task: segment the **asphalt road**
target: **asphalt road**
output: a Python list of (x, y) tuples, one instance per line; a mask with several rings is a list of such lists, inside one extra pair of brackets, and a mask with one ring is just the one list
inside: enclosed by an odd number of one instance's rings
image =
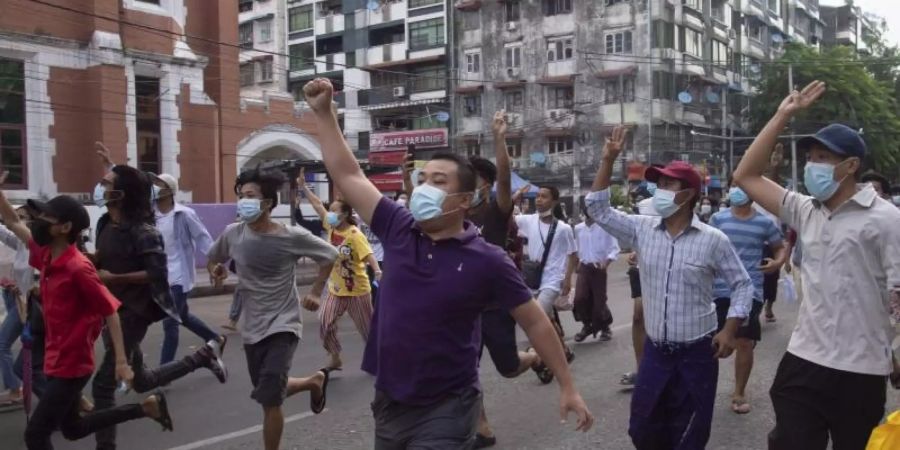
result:
[[(598, 420), (590, 433), (574, 433), (573, 423), (561, 424), (557, 407), (558, 391), (555, 385), (541, 386), (531, 371), (512, 381), (499, 376), (486, 356), (481, 372), (487, 410), (499, 440), (496, 449), (632, 449), (627, 433), (630, 393), (617, 385), (622, 372), (632, 370), (634, 365), (630, 331), (632, 310), (624, 264), (621, 260), (611, 268), (609, 286), (610, 305), (615, 318), (613, 340), (609, 342), (590, 341), (574, 345), (577, 358), (572, 366), (579, 389)], [(261, 449), (261, 409), (249, 398), (250, 384), (239, 335), (232, 335), (224, 358), (230, 370), (230, 380), (221, 386), (207, 370), (193, 373), (166, 388), (175, 425), (174, 433), (163, 433), (156, 424), (146, 419), (119, 426), (119, 448), (128, 450)], [(342, 319), (340, 336), (344, 349), (345, 370), (337, 374), (329, 388), (328, 408), (319, 416), (309, 414), (309, 395), (301, 394), (285, 401), (286, 424), (283, 441), (283, 449), (369, 449), (373, 447), (373, 425), (369, 405), (373, 395), (373, 378), (358, 370), (363, 344), (348, 318)], [(728, 409), (733, 386), (733, 358), (722, 362), (712, 437), (708, 449), (766, 449), (766, 435), (775, 422), (767, 391), (787, 343), (796, 314), (796, 305), (776, 304), (777, 323), (763, 325), (763, 339), (756, 351), (757, 358), (749, 389), (754, 410), (746, 416), (737, 416)], [(292, 373), (297, 376), (309, 374), (322, 366), (327, 358), (318, 338), (318, 323), (314, 314), (304, 314), (305, 339), (294, 356)], [(24, 449), (22, 437), (25, 421), (21, 411), (0, 414), (0, 448), (7, 450)], [(224, 324), (231, 296), (191, 299), (191, 310), (211, 325)], [(157, 361), (162, 337), (160, 325), (149, 332), (144, 346), (148, 361)], [(58, 450), (93, 449), (93, 436), (78, 442), (66, 442), (58, 434), (53, 437)], [(179, 355), (190, 351), (200, 340), (183, 329)], [(565, 328), (569, 337), (578, 330), (569, 313), (562, 313)], [(887, 410), (898, 409), (900, 396), (891, 390)], [(129, 394), (122, 401), (137, 401), (140, 397)], [(527, 345), (521, 332), (522, 349)]]

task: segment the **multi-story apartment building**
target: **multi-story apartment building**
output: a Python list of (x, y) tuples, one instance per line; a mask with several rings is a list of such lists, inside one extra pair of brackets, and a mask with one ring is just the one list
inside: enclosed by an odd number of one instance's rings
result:
[(821, 17), (825, 24), (825, 30), (823, 44), (827, 46), (850, 46), (862, 53), (867, 53), (868, 49), (865, 38), (872, 28), (871, 21), (862, 11), (859, 7), (850, 5), (828, 7), (824, 5), (821, 9)]
[(557, 184), (565, 193), (591, 178), (604, 137), (618, 123), (630, 125), (626, 159), (615, 171), (633, 180), (640, 178), (646, 163), (683, 159), (717, 168), (725, 161), (729, 141), (710, 137), (743, 133), (745, 125), (741, 114), (753, 92), (752, 79), (761, 72), (761, 64), (778, 56), (785, 41), (795, 39), (815, 44), (822, 34), (815, 0), (587, 0), (510, 0), (494, 2), (466, 1), (456, 2), (454, 73), (456, 79), (453, 135), (459, 149), (471, 154), (491, 155), (490, 118), (497, 109), (505, 108), (512, 122), (508, 145), (515, 169), (534, 182)]
[(149, 171), (170, 173), (180, 180), (180, 199), (196, 202), (220, 202), (234, 199), (233, 180), (239, 169), (271, 157), (321, 159), (312, 123), (291, 100), (265, 97), (249, 104), (240, 98), (237, 0), (87, 0), (51, 1), (5, 0), (0, 15), (0, 166), (11, 173), (3, 189), (18, 199), (69, 193), (87, 201), (103, 170), (95, 154), (94, 143), (99, 140), (111, 149), (113, 160)]
[(287, 92), (287, 68), (288, 60), (285, 50), (287, 31), (286, 0), (238, 0), (238, 42), (241, 47), (239, 68), (242, 98), (261, 98), (264, 94), (281, 93)]

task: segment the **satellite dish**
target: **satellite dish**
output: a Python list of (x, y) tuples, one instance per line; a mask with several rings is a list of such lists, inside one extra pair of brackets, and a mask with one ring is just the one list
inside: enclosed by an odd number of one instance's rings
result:
[(449, 113), (444, 111), (440, 111), (435, 114), (435, 117), (437, 121), (441, 122), (445, 122), (449, 121), (450, 117)]
[(706, 93), (706, 99), (708, 103), (712, 103), (715, 104), (719, 103), (720, 99), (719, 94), (713, 91), (710, 91)]
[(776, 43), (782, 43), (784, 40), (783, 36), (779, 33), (774, 33), (771, 38), (772, 38), (772, 41)]
[(380, 5), (378, 1), (374, 0), (372, 0), (368, 2), (367, 7), (370, 11), (374, 11), (378, 9), (379, 9)]
[(691, 94), (687, 91), (683, 91), (678, 94), (678, 101), (684, 104), (688, 104), (692, 102), (693, 98)]
[(546, 155), (542, 152), (534, 152), (536, 153), (531, 153), (530, 158), (531, 161), (536, 164), (544, 164), (546, 161)]

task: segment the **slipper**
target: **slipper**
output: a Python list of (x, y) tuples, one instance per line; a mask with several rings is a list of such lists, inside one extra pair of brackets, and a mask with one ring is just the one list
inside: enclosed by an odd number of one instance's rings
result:
[(228, 330), (232, 332), (236, 332), (237, 331), (237, 327), (229, 323), (230, 324), (225, 324), (221, 326), (224, 329)]
[(752, 408), (749, 402), (744, 399), (732, 399), (731, 406), (732, 412), (740, 415), (747, 414), (751, 412)]
[(326, 405), (327, 397), (327, 388), (330, 378), (330, 373), (335, 369), (329, 368), (323, 368), (318, 371), (324, 373), (324, 378), (322, 384), (322, 393), (318, 403), (311, 395), (310, 400), (310, 408), (314, 414), (320, 414), (324, 409)]
[[(536, 366), (533, 366), (532, 369), (536, 374), (539, 380), (543, 384), (548, 384), (552, 382), (554, 377), (552, 373), (546, 365), (542, 362)], [(530, 347), (525, 351), (530, 353), (534, 351), (533, 347)]]
[(162, 425), (163, 431), (173, 431), (173, 422), (168, 409), (166, 398), (161, 390), (158, 390), (152, 395), (156, 397), (160, 414), (160, 418), (153, 418), (151, 419)]
[(777, 321), (777, 320), (773, 313), (770, 312), (765, 314), (765, 318), (767, 323), (773, 323)]
[(630, 386), (634, 386), (636, 381), (637, 376), (637, 372), (629, 372), (624, 374), (620, 380), (620, 385)]
[(495, 436), (488, 437), (483, 435), (479, 433), (476, 433), (475, 440), (474, 448), (477, 449), (485, 448), (494, 446), (498, 442)]

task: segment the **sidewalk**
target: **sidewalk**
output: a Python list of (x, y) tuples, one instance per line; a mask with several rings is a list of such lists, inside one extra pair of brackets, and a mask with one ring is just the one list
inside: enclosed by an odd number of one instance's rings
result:
[[(222, 288), (216, 288), (211, 285), (205, 268), (197, 268), (196, 282), (190, 296), (190, 298), (214, 296), (233, 293), (236, 287), (238, 280), (237, 276), (229, 272), (229, 277), (225, 282)], [(297, 264), (296, 269), (296, 278), (298, 286), (306, 286), (312, 284), (318, 273), (318, 266), (310, 260), (304, 259)]]

